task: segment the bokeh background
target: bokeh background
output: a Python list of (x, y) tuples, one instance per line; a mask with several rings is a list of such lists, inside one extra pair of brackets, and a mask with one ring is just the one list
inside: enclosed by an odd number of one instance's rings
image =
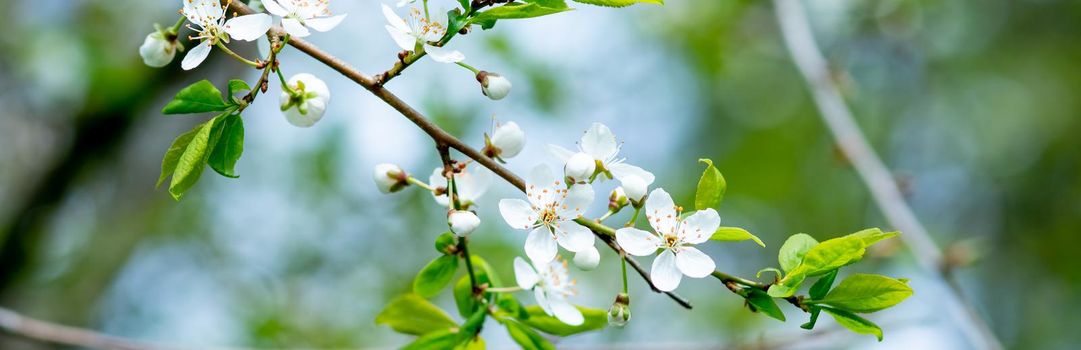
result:
[[(0, 305), (43, 319), (140, 339), (198, 346), (220, 345), (271, 348), (394, 348), (411, 340), (372, 321), (385, 302), (410, 289), (413, 274), (436, 255), (430, 241), (445, 229), (442, 209), (420, 189), (382, 196), (370, 181), (373, 164), (392, 161), (425, 179), (439, 161), (429, 139), (398, 114), (344, 78), (293, 50), (282, 56), (285, 73), (311, 72), (327, 81), (333, 95), (326, 118), (310, 129), (291, 127), (279, 113), (273, 92), (245, 112), (247, 146), (235, 180), (208, 173), (180, 203), (154, 187), (161, 157), (173, 138), (207, 116), (163, 116), (159, 109), (181, 87), (206, 77), (222, 87), (229, 78), (256, 79), (256, 72), (217, 52), (195, 71), (143, 66), (136, 50), (154, 23), (173, 24), (180, 1), (90, 0), (12, 0), (0, 6), (0, 182)], [(805, 0), (818, 39), (862, 128), (901, 182), (916, 213), (959, 266), (953, 271), (964, 291), (1008, 348), (1075, 349), (1081, 317), (1081, 219), (1081, 98), (1081, 2), (1065, 0)], [(668, 5), (613, 9), (590, 7), (534, 20), (500, 22), (494, 30), (474, 32), (453, 42), (472, 65), (510, 77), (515, 89), (503, 102), (484, 99), (470, 72), (424, 59), (388, 86), (448, 130), (478, 147), (493, 118), (517, 121), (529, 135), (526, 150), (508, 166), (521, 174), (538, 162), (556, 163), (544, 150), (549, 142), (570, 147), (593, 121), (605, 123), (619, 136), (629, 161), (653, 171), (678, 202), (691, 202), (701, 156), (714, 159), (730, 185), (720, 210), (724, 224), (748, 228), (766, 241), (766, 249), (748, 242), (708, 244), (705, 249), (724, 271), (746, 276), (775, 263), (776, 251), (787, 235), (804, 231), (822, 240), (868, 227), (889, 227), (846, 160), (839, 155), (781, 41), (770, 1), (669, 1)], [(870, 316), (887, 332), (884, 342), (846, 332), (825, 317), (813, 333), (798, 328), (806, 315), (785, 305), (787, 324), (747, 312), (741, 301), (713, 279), (685, 280), (679, 291), (697, 306), (686, 312), (632, 276), (633, 318), (628, 327), (565, 338), (557, 345), (568, 348), (765, 347), (927, 349), (970, 348), (942, 307), (943, 292), (901, 245), (876, 249), (870, 258), (850, 269), (911, 278), (917, 294), (896, 308)], [(309, 39), (371, 75), (389, 67), (398, 51), (384, 30), (378, 0), (337, 0), (331, 7), (350, 16), (338, 29)], [(487, 258), (510, 281), (512, 258), (521, 254), (524, 233), (505, 227), (495, 206), (499, 198), (519, 196), (511, 186), (497, 182), (478, 206), (484, 222), (470, 249)], [(578, 304), (607, 309), (620, 284), (615, 255), (605, 251), (598, 271), (573, 271), (580, 285)], [(52, 346), (0, 333), (0, 349), (48, 349)], [(482, 334), (493, 349), (514, 346), (503, 330), (491, 323)], [(446, 291), (435, 302), (453, 311), (453, 300)], [(238, 51), (254, 57), (254, 45), (238, 44)]]

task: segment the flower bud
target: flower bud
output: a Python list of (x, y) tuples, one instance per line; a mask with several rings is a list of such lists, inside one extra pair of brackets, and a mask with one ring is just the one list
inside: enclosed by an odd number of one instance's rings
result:
[(647, 183), (640, 177), (633, 175), (628, 175), (621, 178), (622, 187), (626, 194), (628, 199), (636, 203), (642, 201), (643, 197), (645, 197), (648, 189)]
[(596, 248), (591, 246), (589, 249), (583, 250), (576, 253), (573, 260), (574, 264), (581, 270), (588, 271), (595, 269), (599, 265), (600, 257), (599, 252)]
[(325, 111), (330, 98), (329, 89), (323, 81), (308, 73), (295, 74), (288, 81), (287, 87), (291, 92), (283, 88), (280, 98), (280, 106), (281, 110), (290, 124), (300, 127), (310, 127), (321, 119)]
[(617, 212), (628, 204), (628, 198), (625, 191), (622, 187), (616, 187), (610, 194), (608, 207), (610, 211)]
[(457, 236), (450, 232), (445, 232), (437, 237), (434, 243), (435, 248), (438, 252), (449, 255), (457, 253), (457, 247), (458, 241)]
[(477, 215), (470, 211), (451, 210), (448, 216), (448, 224), (452, 232), (462, 237), (467, 236), (475, 230), (479, 225), (481, 221)]
[(512, 121), (497, 126), (494, 131), (489, 141), (489, 150), (485, 153), (490, 153), (492, 157), (499, 157), (503, 159), (508, 159), (515, 156), (520, 153), (524, 145), (525, 139), (525, 134), (516, 123)]
[(629, 296), (624, 293), (618, 294), (614, 303), (608, 312), (608, 321), (609, 325), (621, 328), (625, 326), (628, 323), (631, 316), (629, 305)]
[(383, 193), (389, 193), (398, 191), (408, 185), (407, 178), (408, 176), (406, 172), (396, 165), (385, 163), (376, 165), (373, 174), (373, 179), (376, 184), (378, 189)]
[(569, 158), (565, 166), (565, 175), (571, 182), (578, 183), (587, 181), (594, 173), (596, 169), (596, 162), (594, 158), (585, 153), (579, 152)]
[(481, 71), (475, 76), (481, 85), (483, 94), (493, 100), (500, 100), (508, 95), (512, 86), (511, 82), (504, 77), (496, 73)]
[(147, 66), (158, 68), (168, 65), (173, 59), (178, 51), (184, 49), (176, 39), (174, 34), (171, 38), (163, 32), (159, 30), (148, 34), (139, 49), (140, 55)]

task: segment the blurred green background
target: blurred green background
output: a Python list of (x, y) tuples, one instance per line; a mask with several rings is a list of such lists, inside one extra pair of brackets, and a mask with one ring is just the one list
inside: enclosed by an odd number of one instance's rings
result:
[[(206, 77), (221, 87), (230, 77), (255, 81), (257, 73), (217, 52), (195, 71), (182, 72), (177, 62), (161, 70), (144, 67), (136, 50), (154, 23), (172, 24), (181, 1), (89, 0), (13, 0), (0, 4), (0, 157), (0, 305), (40, 318), (140, 339), (203, 346), (219, 345), (280, 348), (390, 348), (410, 340), (372, 321), (385, 302), (410, 289), (413, 274), (437, 254), (430, 243), (444, 229), (443, 210), (419, 190), (382, 196), (369, 177), (375, 163), (393, 162), (424, 178), (439, 162), (430, 141), (403, 118), (357, 86), (293, 50), (282, 55), (284, 73), (311, 72), (329, 83), (333, 95), (326, 118), (309, 130), (291, 127), (277, 110), (277, 84), (247, 112), (247, 146), (235, 180), (208, 174), (181, 203), (154, 186), (161, 157), (174, 137), (207, 117), (161, 115), (160, 109), (179, 88)], [(1058, 0), (805, 0), (818, 39), (862, 128), (903, 185), (914, 210), (953, 259), (966, 263), (953, 271), (964, 290), (1004, 344), (1011, 348), (1076, 349), (1081, 312), (1081, 235), (1081, 98), (1081, 2)], [(691, 201), (701, 156), (714, 159), (730, 184), (720, 212), (724, 224), (745, 227), (764, 239), (766, 249), (747, 242), (706, 245), (721, 270), (746, 276), (771, 265), (785, 236), (804, 231), (822, 240), (868, 227), (889, 228), (849, 164), (839, 155), (781, 41), (770, 1), (669, 0), (667, 5), (611, 9), (590, 7), (529, 21), (503, 21), (491, 31), (476, 31), (453, 42), (472, 65), (508, 76), (516, 89), (503, 102), (484, 99), (470, 72), (424, 59), (387, 86), (448, 130), (478, 147), (493, 118), (519, 122), (529, 137), (526, 150), (508, 166), (521, 174), (538, 162), (556, 163), (544, 150), (549, 142), (569, 147), (593, 121), (605, 123), (616, 133), (630, 162), (654, 171), (679, 203)], [(560, 340), (560, 348), (670, 348), (743, 347), (968, 349), (953, 320), (941, 313), (943, 293), (902, 246), (884, 247), (853, 269), (910, 278), (917, 294), (894, 309), (871, 316), (887, 333), (883, 343), (841, 331), (827, 319), (812, 333), (797, 328), (806, 315), (783, 305), (790, 319), (786, 324), (742, 310), (742, 300), (711, 279), (685, 280), (679, 291), (697, 306), (688, 313), (632, 277), (633, 318), (629, 326)], [(377, 0), (336, 1), (330, 7), (350, 17), (333, 32), (313, 35), (310, 40), (371, 75), (389, 67), (398, 51), (385, 32)], [(487, 258), (508, 280), (525, 235), (505, 227), (494, 205), (501, 198), (519, 196), (511, 186), (498, 182), (479, 204), (483, 222), (470, 250)], [(605, 251), (598, 271), (572, 271), (581, 286), (576, 303), (606, 309), (620, 286), (615, 256)], [(0, 349), (46, 349), (52, 346), (0, 333)], [(493, 325), (482, 333), (492, 348), (513, 347), (505, 332)], [(254, 57), (254, 45), (236, 44), (238, 51)], [(452, 309), (453, 300), (445, 292), (436, 303)]]

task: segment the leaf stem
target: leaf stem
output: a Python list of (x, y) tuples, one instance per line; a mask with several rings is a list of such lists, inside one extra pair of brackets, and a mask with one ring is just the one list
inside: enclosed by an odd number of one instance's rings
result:
[(488, 292), (499, 293), (508, 293), (520, 291), (524, 290), (520, 287), (516, 286), (511, 286), (513, 287), (500, 287), (488, 288), (484, 290)]
[(463, 62), (456, 62), (456, 64), (460, 66), (469, 70), (475, 74), (479, 74), (479, 70), (472, 66)]
[(219, 40), (216, 45), (218, 47), (227, 54), (241, 62), (250, 66), (258, 68), (260, 64), (254, 61), (247, 59), (243, 57), (231, 50), (225, 45)]

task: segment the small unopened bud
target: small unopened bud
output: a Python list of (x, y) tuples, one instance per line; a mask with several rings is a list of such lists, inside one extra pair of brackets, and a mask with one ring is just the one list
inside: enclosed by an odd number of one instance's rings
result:
[(507, 96), (511, 89), (512, 85), (510, 81), (504, 77), (496, 73), (481, 71), (477, 73), (476, 78), (481, 85), (483, 94), (493, 100), (500, 100)]
[(408, 186), (408, 176), (406, 172), (396, 165), (385, 163), (376, 165), (373, 174), (373, 179), (379, 190), (383, 193), (390, 193), (395, 192), (407, 186)]
[(330, 98), (330, 93), (328, 87), (323, 81), (308, 73), (302, 73), (293, 76), (288, 81), (288, 88), (292, 92), (283, 90), (280, 98), (281, 110), (290, 124), (300, 127), (310, 127), (320, 120), (323, 116)]
[(503, 159), (508, 159), (513, 157), (520, 153), (524, 145), (525, 139), (525, 134), (518, 125), (512, 121), (497, 126), (492, 135), (486, 148), (486, 152), (492, 157), (499, 157)]
[(574, 257), (573, 262), (580, 270), (589, 271), (595, 269), (599, 265), (600, 257), (599, 252), (596, 248), (591, 246), (588, 249), (577, 252)]
[(462, 237), (467, 236), (475, 230), (479, 225), (481, 221), (477, 215), (470, 211), (451, 210), (448, 216), (448, 224), (452, 232)]
[(565, 175), (571, 182), (578, 183), (587, 181), (594, 173), (596, 169), (596, 162), (593, 157), (585, 153), (579, 152), (570, 157), (565, 165)]
[(633, 175), (629, 175), (621, 178), (622, 187), (627, 195), (627, 198), (638, 206), (638, 205), (646, 195), (648, 187), (647, 183), (640, 177)]
[(629, 296), (625, 293), (621, 293), (616, 296), (615, 301), (608, 312), (608, 323), (612, 326), (622, 328), (629, 322), (631, 315), (629, 304)]
[(157, 30), (147, 35), (139, 50), (140, 55), (147, 66), (158, 68), (168, 65), (173, 59), (178, 51), (183, 49), (182, 45), (180, 44), (175, 35), (168, 35), (161, 30)]
[(611, 193), (609, 197), (609, 202), (608, 206), (609, 210), (613, 212), (617, 212), (628, 204), (628, 198), (623, 187), (616, 187)]

